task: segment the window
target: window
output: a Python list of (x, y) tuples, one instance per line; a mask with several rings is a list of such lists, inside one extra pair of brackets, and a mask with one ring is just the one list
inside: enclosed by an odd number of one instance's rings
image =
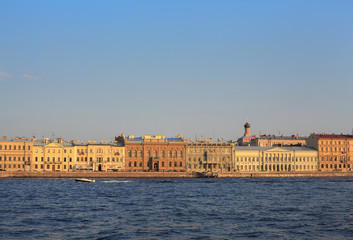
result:
[(161, 157), (164, 158), (165, 157), (165, 153), (163, 149), (161, 152)]
[(132, 157), (132, 154), (130, 149), (128, 152), (128, 157)]
[(168, 153), (168, 157), (170, 157), (171, 159), (172, 155), (172, 151), (169, 151)]
[(154, 154), (155, 159), (157, 156), (157, 151), (155, 149)]
[(134, 153), (134, 157), (137, 157), (137, 151), (135, 149)]
[(35, 161), (37, 162), (38, 161), (38, 157), (35, 157)]
[(150, 151), (147, 151), (147, 158), (151, 157), (150, 156)]
[(183, 152), (181, 150), (179, 153), (179, 157), (182, 157), (183, 156)]
[(139, 153), (139, 157), (142, 157), (142, 151), (140, 149)]

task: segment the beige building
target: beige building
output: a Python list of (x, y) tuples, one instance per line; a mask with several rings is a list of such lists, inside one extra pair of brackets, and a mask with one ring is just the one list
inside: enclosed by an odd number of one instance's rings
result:
[(253, 147), (235, 147), (233, 156), (234, 156), (233, 162), (236, 171), (250, 172), (267, 171), (310, 171), (318, 171), (318, 152), (313, 149), (305, 147)]
[(75, 169), (78, 171), (124, 171), (125, 167), (125, 147), (121, 144), (116, 142), (112, 143), (107, 143), (107, 141), (97, 143), (94, 141), (90, 141), (86, 144), (78, 142), (75, 143), (76, 151), (76, 162)]
[(65, 142), (60, 138), (56, 140), (49, 140), (47, 138), (41, 141), (35, 141), (33, 148), (33, 154), (30, 171), (74, 171), (75, 163), (75, 145), (71, 142)]
[(260, 137), (257, 137), (251, 140), (250, 145), (253, 146), (267, 147), (274, 146), (306, 146), (306, 137), (296, 136), (297, 135), (287, 136), (265, 135), (260, 135)]
[(210, 170), (223, 172), (224, 171), (234, 171), (234, 165), (232, 165), (232, 152), (233, 144), (229, 143), (200, 142), (192, 142), (186, 144), (186, 171), (192, 172), (194, 171), (199, 172), (206, 171)]
[(32, 157), (33, 142), (23, 137), (21, 138), (17, 137), (13, 139), (7, 139), (7, 137), (3, 137), (0, 141), (0, 169), (7, 171), (26, 171), (30, 170), (30, 164)]
[(82, 141), (77, 141), (65, 142), (60, 138), (56, 140), (45, 139), (42, 141), (35, 141), (33, 148), (33, 156), (30, 167), (30, 170), (35, 171), (66, 171), (64, 172), (73, 171), (124, 171), (124, 147), (120, 144), (116, 143), (109, 143), (105, 142), (97, 143), (94, 141), (90, 141), (86, 144)]

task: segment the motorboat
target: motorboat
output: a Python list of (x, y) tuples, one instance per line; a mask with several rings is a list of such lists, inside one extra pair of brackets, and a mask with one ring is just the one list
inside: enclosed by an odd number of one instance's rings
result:
[(82, 178), (78, 178), (74, 180), (77, 182), (95, 182), (95, 180), (93, 179)]

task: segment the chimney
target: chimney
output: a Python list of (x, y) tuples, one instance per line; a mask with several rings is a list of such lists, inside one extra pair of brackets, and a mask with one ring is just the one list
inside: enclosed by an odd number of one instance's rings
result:
[(3, 136), (2, 139), (5, 140), (8, 138), (5, 136)]

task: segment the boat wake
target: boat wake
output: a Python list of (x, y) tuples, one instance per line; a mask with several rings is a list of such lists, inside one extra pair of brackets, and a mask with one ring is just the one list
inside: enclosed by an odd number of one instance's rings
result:
[(134, 181), (128, 180), (105, 180), (107, 181), (103, 181), (101, 182), (108, 183), (130, 183)]

